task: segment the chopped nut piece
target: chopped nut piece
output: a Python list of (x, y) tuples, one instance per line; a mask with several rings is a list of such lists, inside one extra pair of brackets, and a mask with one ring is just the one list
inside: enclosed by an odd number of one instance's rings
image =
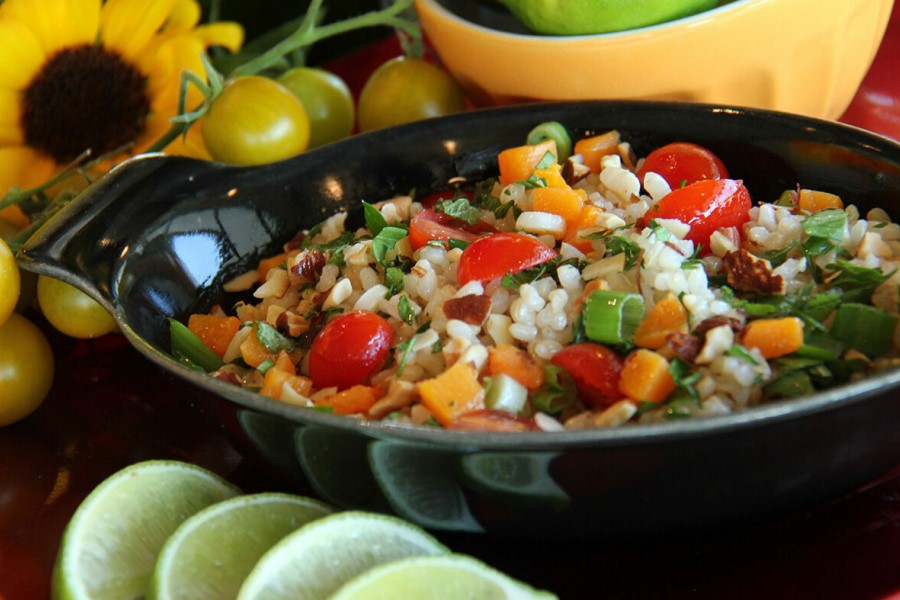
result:
[(471, 325), (481, 326), (485, 321), (490, 313), (492, 304), (490, 297), (485, 295), (477, 295), (473, 294), (456, 298), (452, 298), (445, 301), (443, 306), (443, 310), (448, 319), (456, 319)]
[(740, 290), (766, 294), (784, 294), (785, 282), (782, 276), (773, 274), (771, 264), (768, 260), (754, 256), (743, 248), (733, 252), (726, 253), (723, 257), (723, 264), (726, 271), (729, 285), (735, 289)]
[(372, 418), (379, 419), (393, 412), (397, 411), (410, 405), (417, 396), (416, 392), (417, 388), (416, 385), (410, 382), (401, 380), (394, 380), (391, 384), (386, 394), (375, 402), (369, 410), (369, 414)]
[(309, 282), (315, 282), (319, 280), (323, 269), (327, 261), (326, 255), (317, 249), (309, 249), (298, 254), (294, 259), (289, 270), (294, 274)]
[(588, 177), (591, 173), (590, 168), (581, 161), (577, 160), (573, 156), (566, 159), (562, 166), (561, 175), (565, 181), (569, 186), (573, 186), (578, 182)]
[(292, 337), (297, 337), (306, 332), (309, 328), (309, 323), (304, 317), (292, 311), (286, 311), (279, 314), (276, 319), (276, 328)]
[(664, 355), (671, 353), (672, 358), (677, 358), (688, 363), (693, 363), (700, 351), (703, 345), (703, 341), (699, 336), (677, 332), (666, 335)]

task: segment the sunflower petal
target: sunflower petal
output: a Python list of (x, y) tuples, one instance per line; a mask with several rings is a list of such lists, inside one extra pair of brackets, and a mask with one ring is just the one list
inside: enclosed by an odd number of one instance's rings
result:
[[(174, 116), (177, 112), (181, 75), (183, 71), (191, 71), (200, 77), (204, 77), (204, 69), (201, 58), (205, 47), (196, 37), (188, 33), (172, 35), (158, 46), (151, 60), (144, 65), (149, 75), (149, 89), (151, 100), (151, 107), (154, 112), (162, 114), (167, 118)], [(189, 86), (188, 107), (193, 108), (202, 101), (202, 96), (196, 88)]]
[(17, 187), (24, 189), (33, 188), (46, 182), (58, 172), (60, 168), (51, 160), (39, 154), (29, 147), (21, 146), (11, 146), (9, 147), (0, 147), (0, 195), (5, 194), (10, 188)]
[(33, 0), (5, 0), (2, 4), (2, 14), (20, 21), (34, 33), (45, 53), (49, 55), (61, 48), (94, 42), (98, 29), (101, 0), (41, 0), (39, 9)]
[(20, 107), (20, 94), (14, 91), (0, 88), (0, 147), (5, 146), (19, 145), (23, 143), (24, 137), (19, 123)]
[(45, 59), (45, 55), (35, 35), (22, 23), (13, 19), (0, 19), (0, 88), (15, 90), (23, 90), (38, 72)]
[(199, 26), (194, 30), (194, 34), (200, 37), (207, 47), (214, 46), (221, 46), (233, 52), (237, 52), (243, 44), (244, 36), (244, 31), (241, 25), (236, 23), (223, 21)]
[(174, 30), (178, 31), (189, 30), (196, 26), (199, 23), (201, 15), (201, 9), (198, 3), (194, 0), (181, 0), (174, 8), (165, 25), (167, 31)]
[(161, 29), (167, 21), (180, 0), (108, 0), (103, 7), (101, 17), (101, 34), (104, 46), (117, 50), (128, 60), (135, 60)]

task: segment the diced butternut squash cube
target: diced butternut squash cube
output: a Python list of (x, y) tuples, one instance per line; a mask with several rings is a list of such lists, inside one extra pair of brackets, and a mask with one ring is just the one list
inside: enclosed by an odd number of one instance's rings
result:
[(620, 136), (618, 132), (614, 130), (599, 135), (579, 140), (574, 147), (574, 153), (582, 155), (585, 165), (589, 167), (593, 173), (599, 173), (601, 169), (601, 161), (604, 156), (612, 155), (618, 153), (618, 146), (620, 142)]
[(628, 398), (635, 401), (644, 401), (658, 403), (666, 399), (676, 387), (674, 380), (669, 371), (669, 363), (667, 359), (657, 352), (642, 348), (636, 350), (627, 356), (624, 362), (619, 381), (619, 391)]
[(844, 207), (841, 197), (827, 192), (813, 190), (801, 189), (799, 193), (798, 207), (803, 210), (810, 212), (815, 212), (830, 208), (843, 209)]
[(490, 348), (487, 369), (490, 375), (505, 374), (511, 377), (530, 390), (539, 389), (544, 383), (544, 371), (534, 358), (526, 351), (511, 344), (502, 343)]
[(803, 345), (804, 337), (804, 325), (802, 320), (796, 317), (783, 317), (779, 318), (767, 318), (750, 321), (744, 329), (741, 335), (741, 343), (748, 348), (757, 348), (766, 359), (776, 358), (795, 352)]
[(241, 321), (236, 317), (196, 314), (192, 314), (188, 321), (188, 329), (196, 335), (201, 341), (222, 359), (232, 339), (240, 327)]
[(548, 152), (552, 153), (554, 157), (558, 156), (555, 142), (549, 140), (535, 145), (526, 145), (507, 149), (500, 152), (498, 156), (498, 164), (500, 173), (499, 179), (503, 186), (528, 179), (534, 172), (537, 166)]
[(656, 303), (639, 325), (634, 334), (633, 340), (636, 346), (657, 350), (665, 346), (667, 337), (673, 333), (688, 333), (688, 315), (687, 311), (675, 295), (671, 293)]
[(478, 379), (478, 373), (474, 367), (467, 363), (458, 362), (436, 377), (419, 382), (418, 389), (422, 403), (442, 425), (448, 425), (462, 414), (485, 408), (484, 399), (484, 390)]
[(577, 192), (569, 188), (549, 187), (535, 189), (533, 193), (533, 207), (535, 211), (547, 212), (561, 216), (568, 225), (579, 222), (584, 205), (583, 197)]

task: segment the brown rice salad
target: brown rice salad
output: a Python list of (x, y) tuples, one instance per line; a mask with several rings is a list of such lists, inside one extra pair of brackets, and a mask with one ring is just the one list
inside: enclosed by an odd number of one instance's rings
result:
[(286, 403), (368, 419), (386, 419), (405, 424), (508, 431), (581, 429), (733, 413), (770, 399), (801, 396), (890, 367), (896, 362), (900, 230), (880, 208), (863, 215), (830, 192), (789, 189), (779, 198), (756, 199), (711, 151), (694, 144), (676, 142), (638, 159), (615, 130), (572, 143), (558, 123), (545, 123), (533, 131), (525, 145), (499, 153), (499, 178), (425, 198), (398, 197), (363, 206), (367, 228), (347, 231), (345, 213), (337, 214), (288, 243), (283, 252), (229, 283), (229, 290), (252, 289), (255, 301), (191, 316), (187, 328), (172, 320), (173, 352), (217, 377)]

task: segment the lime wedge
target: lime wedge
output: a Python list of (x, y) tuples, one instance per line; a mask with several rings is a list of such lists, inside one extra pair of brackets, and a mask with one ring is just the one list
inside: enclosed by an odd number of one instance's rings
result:
[(176, 461), (154, 460), (134, 464), (124, 468), (103, 481), (82, 501), (65, 529), (54, 569), (51, 592), (54, 599), (82, 599), (99, 600), (142, 597), (145, 591), (158, 554), (166, 540), (187, 517), (214, 503), (238, 495), (240, 490), (213, 473), (193, 465)]
[(456, 554), (433, 556), (420, 556), (397, 560), (376, 566), (352, 579), (331, 596), (331, 600), (379, 600), (387, 598), (414, 598), (418, 600), (455, 600), (552, 599), (558, 597), (550, 592), (535, 589), (469, 556)]
[(299, 496), (279, 493), (260, 493), (232, 498), (209, 506), (184, 521), (166, 542), (160, 551), (146, 598), (151, 599), (184, 599), (198, 600), (235, 598), (243, 581), (263, 554), (282, 538), (307, 523), (331, 513), (332, 509), (319, 501)]
[(422, 529), (398, 518), (379, 514), (349, 511), (324, 517), (303, 526), (280, 541), (261, 558), (244, 582), (238, 595), (238, 600), (276, 600), (281, 598), (299, 600), (325, 599), (348, 580), (377, 564), (410, 556), (448, 553), (448, 549)]

